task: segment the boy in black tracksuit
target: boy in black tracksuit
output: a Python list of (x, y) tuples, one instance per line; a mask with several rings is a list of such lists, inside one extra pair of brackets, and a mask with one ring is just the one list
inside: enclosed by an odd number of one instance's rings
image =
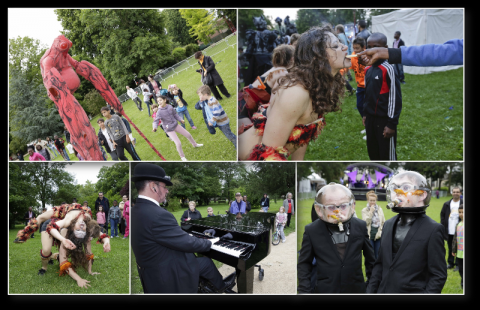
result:
[[(367, 148), (370, 160), (387, 160), (392, 161), (397, 160), (396, 152), (397, 126), (402, 107), (402, 99), (400, 85), (400, 81), (395, 76), (395, 72), (393, 66), (386, 61), (381, 60), (371, 66), (365, 67), (365, 94), (363, 124), (365, 126), (367, 139)], [(374, 33), (368, 39), (367, 44), (367, 48), (380, 47), (387, 47), (387, 40), (386, 36), (380, 33)]]

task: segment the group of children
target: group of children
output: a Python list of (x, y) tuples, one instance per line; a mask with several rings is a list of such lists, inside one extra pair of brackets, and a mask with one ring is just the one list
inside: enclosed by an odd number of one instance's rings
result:
[[(151, 84), (147, 85), (144, 80), (139, 81), (145, 103), (147, 107), (149, 115), (153, 117), (152, 130), (154, 133), (159, 126), (165, 133), (168, 138), (175, 143), (177, 151), (182, 161), (187, 161), (179, 138), (177, 133), (185, 136), (195, 148), (203, 146), (203, 144), (198, 144), (186, 129), (185, 124), (185, 117), (193, 130), (197, 129), (192, 119), (188, 110), (188, 104), (183, 97), (183, 93), (175, 84), (169, 85), (167, 90), (163, 89), (160, 83), (149, 76)], [(195, 105), (195, 109), (202, 110), (204, 120), (210, 134), (216, 134), (215, 127), (219, 128), (232, 143), (236, 149), (236, 136), (231, 130), (229, 124), (230, 120), (217, 99), (211, 95), (211, 91), (208, 85), (203, 85), (197, 91), (200, 101)], [(113, 137), (117, 147), (119, 144), (116, 140), (116, 138), (122, 139), (119, 146), (128, 150), (131, 156), (139, 159), (133, 148), (129, 150), (123, 142), (123, 138), (119, 137)], [(133, 91), (127, 86), (127, 91), (132, 99), (137, 102), (137, 106), (141, 112), (144, 111), (138, 103), (138, 98), (133, 94), (129, 94)], [(116, 126), (120, 133), (119, 136), (122, 134), (122, 126)], [(108, 108), (102, 108), (102, 114), (107, 111)], [(152, 114), (150, 110), (150, 104), (152, 108)]]
[[(362, 118), (362, 122), (365, 128), (362, 132), (367, 134), (363, 137), (367, 142), (367, 149), (370, 160), (387, 160), (392, 161), (397, 160), (396, 150), (397, 138), (397, 126), (402, 107), (402, 98), (399, 79), (396, 75), (394, 68), (387, 60), (382, 60), (370, 66), (365, 67), (357, 57), (352, 57), (350, 69), (354, 70), (357, 86), (356, 94), (357, 98), (357, 108)], [(385, 35), (377, 32), (372, 34), (368, 37), (367, 42), (361, 37), (356, 38), (353, 42), (353, 55), (357, 54), (367, 49), (378, 47), (383, 47), (387, 48), (387, 39)]]

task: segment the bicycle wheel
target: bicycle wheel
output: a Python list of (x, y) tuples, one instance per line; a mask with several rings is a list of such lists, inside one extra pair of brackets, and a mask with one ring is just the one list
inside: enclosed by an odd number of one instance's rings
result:
[(278, 230), (276, 231), (275, 232), (272, 239), (272, 244), (274, 245), (278, 245), (280, 242), (280, 237), (278, 231)]

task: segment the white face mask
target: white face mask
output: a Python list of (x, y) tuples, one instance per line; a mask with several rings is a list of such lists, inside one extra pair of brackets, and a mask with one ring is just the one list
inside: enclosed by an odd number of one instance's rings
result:
[(79, 230), (75, 230), (74, 233), (75, 237), (78, 238), (83, 239), (85, 237), (86, 233), (85, 231)]

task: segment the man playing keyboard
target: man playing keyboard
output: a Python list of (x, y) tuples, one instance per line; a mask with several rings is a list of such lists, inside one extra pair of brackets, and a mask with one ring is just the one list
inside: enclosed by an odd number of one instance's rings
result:
[(139, 193), (135, 206), (131, 211), (131, 238), (132, 248), (136, 259), (139, 276), (145, 293), (197, 293), (200, 276), (210, 281), (215, 288), (216, 292), (220, 293), (231, 286), (235, 279), (235, 274), (228, 277), (224, 281), (211, 259), (207, 257), (197, 257), (192, 253), (209, 251), (213, 243), (217, 242), (219, 238), (207, 239), (202, 239), (191, 236), (179, 227), (176, 220), (172, 214), (160, 207), (159, 203), (165, 201), (168, 193), (167, 187), (172, 185), (169, 177), (165, 175), (165, 171), (158, 165), (146, 163), (140, 163), (135, 166), (132, 178)]

